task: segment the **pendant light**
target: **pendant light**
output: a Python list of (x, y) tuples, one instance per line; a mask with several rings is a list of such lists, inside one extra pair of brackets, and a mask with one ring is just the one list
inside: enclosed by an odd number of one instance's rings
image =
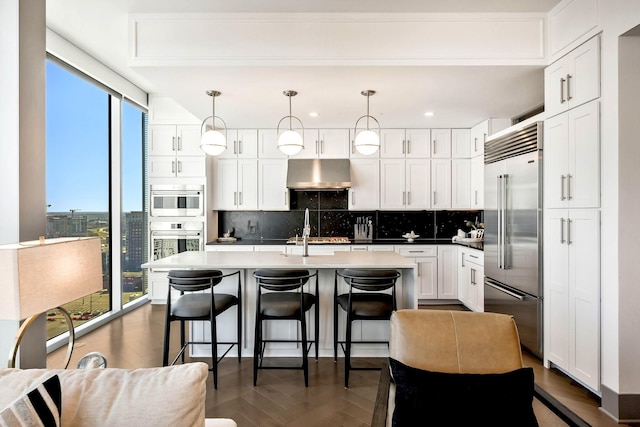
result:
[[(376, 92), (372, 90), (366, 90), (361, 92), (362, 95), (367, 97), (367, 114), (359, 118), (356, 122), (354, 132), (356, 136), (354, 144), (357, 151), (364, 155), (370, 155), (375, 153), (380, 147), (380, 140), (379, 136), (380, 132), (380, 126), (378, 121), (374, 117), (369, 114), (369, 97), (375, 94)], [(358, 133), (358, 123), (366, 117), (366, 128)], [(374, 121), (377, 126), (377, 132), (370, 129), (370, 119)]]
[[(287, 90), (282, 93), (289, 98), (289, 115), (282, 118), (279, 122), (277, 128), (278, 142), (277, 144), (279, 149), (285, 154), (290, 156), (299, 153), (304, 146), (303, 135), (304, 131), (304, 127), (300, 119), (292, 115), (291, 111), (291, 97), (296, 96), (298, 92), (291, 90)], [(284, 120), (289, 119), (289, 128), (280, 134), (280, 126)], [(292, 123), (294, 118), (300, 125), (302, 132), (300, 133), (293, 130)]]
[[(200, 148), (208, 155), (216, 156), (222, 153), (227, 147), (227, 129), (226, 124), (223, 119), (215, 115), (215, 98), (221, 95), (221, 92), (214, 90), (209, 90), (205, 93), (212, 97), (212, 115), (204, 119), (201, 126), (201, 141)], [(220, 120), (223, 125), (222, 129), (216, 127), (215, 123), (216, 119)], [(211, 124), (207, 125), (208, 119), (211, 119)]]

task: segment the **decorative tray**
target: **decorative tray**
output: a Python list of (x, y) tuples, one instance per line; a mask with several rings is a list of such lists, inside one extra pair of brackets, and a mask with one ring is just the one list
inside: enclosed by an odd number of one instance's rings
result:
[(483, 238), (463, 238), (456, 236), (455, 235), (452, 239), (453, 242), (470, 243), (478, 243), (483, 241)]
[(217, 242), (236, 242), (237, 240), (237, 238), (233, 237), (220, 237), (222, 238), (217, 238)]

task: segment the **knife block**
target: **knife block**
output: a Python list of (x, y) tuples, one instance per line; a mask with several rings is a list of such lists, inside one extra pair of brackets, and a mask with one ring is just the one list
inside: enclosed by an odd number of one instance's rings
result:
[(354, 224), (354, 241), (372, 241), (373, 233), (373, 226), (366, 224)]

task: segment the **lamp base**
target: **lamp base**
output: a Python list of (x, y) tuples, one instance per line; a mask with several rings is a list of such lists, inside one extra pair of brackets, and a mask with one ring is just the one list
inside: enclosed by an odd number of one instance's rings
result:
[[(18, 349), (26, 331), (30, 326), (42, 314), (38, 314), (29, 317), (23, 321), (15, 337), (13, 346), (11, 348), (8, 360), (8, 368), (15, 368), (16, 359), (17, 357)], [(67, 310), (62, 307), (55, 307), (64, 317), (69, 329), (69, 337), (66, 356), (63, 369), (67, 368), (69, 364), (75, 343), (75, 331), (71, 316)]]

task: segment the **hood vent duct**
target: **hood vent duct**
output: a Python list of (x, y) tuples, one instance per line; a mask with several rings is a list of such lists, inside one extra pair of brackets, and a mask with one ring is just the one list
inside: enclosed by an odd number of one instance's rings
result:
[(350, 161), (347, 159), (289, 159), (287, 173), (287, 188), (295, 190), (342, 190), (351, 187), (350, 166)]

